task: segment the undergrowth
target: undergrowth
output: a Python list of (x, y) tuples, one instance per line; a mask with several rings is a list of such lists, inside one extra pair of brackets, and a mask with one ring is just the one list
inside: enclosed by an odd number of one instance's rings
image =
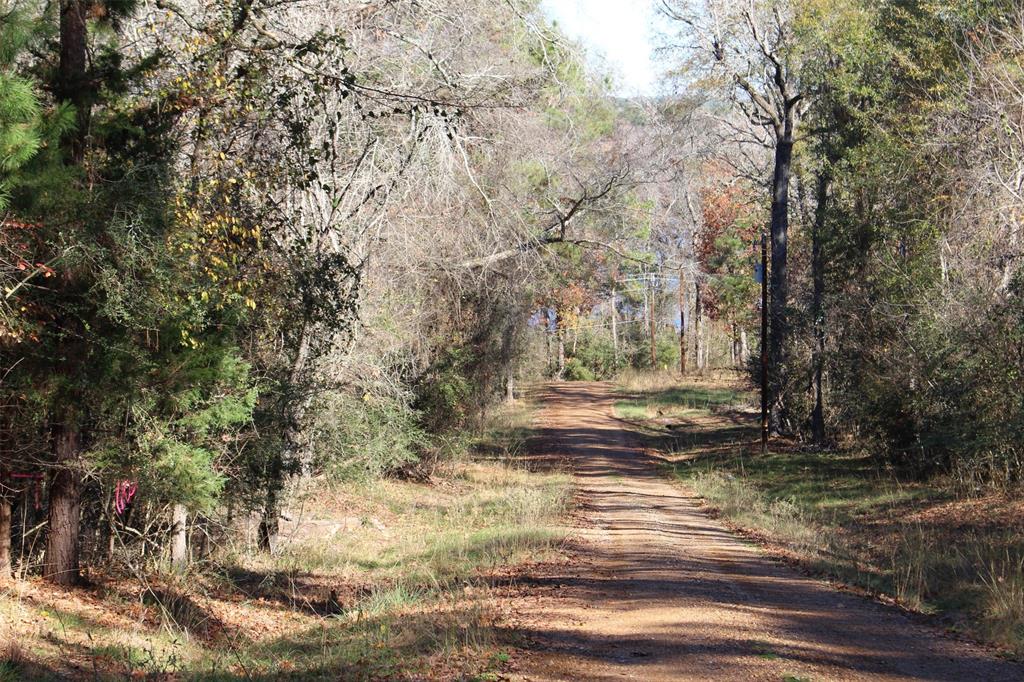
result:
[(498, 676), (510, 660), (496, 629), (489, 593), (491, 576), (504, 567), (552, 555), (562, 544), (564, 517), (571, 503), (570, 478), (565, 474), (529, 472), (517, 458), (530, 426), (530, 412), (522, 407), (501, 411), (476, 436), (451, 444), (459, 453), (435, 468), (428, 482), (357, 476), (341, 481), (329, 478), (308, 486), (285, 513), (280, 550), (273, 556), (256, 553), (245, 543), (224, 547), (184, 576), (146, 575), (143, 581), (111, 582), (97, 589), (99, 616), (93, 598), (65, 600), (39, 583), (21, 583), (16, 591), (0, 595), (0, 618), (18, 626), (7, 639), (25, 644), (0, 653), (0, 681), (67, 676), (103, 679), (170, 675), (183, 679), (223, 680), (273, 678), (306, 679), (485, 678)]

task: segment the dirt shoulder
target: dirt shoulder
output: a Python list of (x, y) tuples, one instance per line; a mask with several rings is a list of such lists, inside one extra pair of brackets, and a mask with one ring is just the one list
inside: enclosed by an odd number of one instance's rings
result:
[(520, 581), (521, 591), (512, 609), (517, 615), (516, 631), (527, 638), (531, 653), (519, 665), (519, 680), (631, 679), (652, 680), (856, 680), (1024, 680), (1024, 667), (997, 659), (981, 648), (947, 639), (899, 611), (834, 589), (773, 561), (702, 512), (699, 501), (665, 478), (655, 459), (646, 455), (623, 424), (612, 417), (614, 396), (609, 385), (592, 383), (551, 385), (542, 392), (546, 407), (540, 427), (545, 458), (570, 465), (577, 481), (580, 510), (571, 562), (539, 567)]

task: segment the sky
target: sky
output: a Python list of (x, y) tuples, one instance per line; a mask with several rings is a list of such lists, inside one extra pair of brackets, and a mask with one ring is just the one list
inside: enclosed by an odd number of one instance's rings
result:
[(595, 65), (607, 64), (617, 79), (617, 95), (653, 95), (657, 90), (658, 71), (653, 56), (653, 26), (656, 14), (653, 0), (542, 0), (541, 7), (548, 17), (554, 20), (565, 34), (584, 45)]

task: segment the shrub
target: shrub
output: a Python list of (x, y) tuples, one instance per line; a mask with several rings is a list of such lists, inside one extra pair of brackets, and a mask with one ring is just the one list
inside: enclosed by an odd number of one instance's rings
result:
[(609, 379), (616, 375), (624, 364), (622, 353), (616, 353), (612, 340), (606, 335), (597, 335), (590, 333), (580, 335), (573, 359), (577, 361), (597, 379)]
[(578, 358), (570, 358), (566, 361), (564, 379), (571, 381), (595, 381), (596, 377), (593, 371), (582, 363)]
[(463, 348), (455, 348), (446, 350), (443, 355), (419, 380), (416, 385), (416, 399), (413, 405), (420, 414), (422, 423), (429, 432), (438, 433), (464, 425), (470, 414), (474, 396), (474, 384), (470, 377), (477, 359), (472, 352)]
[(346, 394), (336, 393), (328, 396), (318, 410), (314, 433), (314, 447), (318, 464), (333, 477), (343, 479), (384, 476), (418, 461), (422, 453), (429, 447), (430, 439), (419, 423), (419, 414), (400, 400), (366, 394), (362, 398)]

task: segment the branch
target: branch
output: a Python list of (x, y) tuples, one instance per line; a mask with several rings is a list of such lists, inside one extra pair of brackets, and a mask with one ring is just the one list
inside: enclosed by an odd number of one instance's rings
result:
[[(623, 170), (612, 174), (595, 192), (586, 191), (572, 202), (566, 210), (554, 209), (554, 219), (540, 232), (542, 236), (523, 243), (516, 247), (507, 249), (485, 256), (458, 263), (456, 267), (467, 269), (481, 269), (548, 245), (560, 243), (583, 245), (602, 244), (593, 240), (568, 238), (567, 229), (572, 221), (592, 204), (609, 194), (626, 175), (627, 171)], [(610, 245), (603, 245), (624, 257), (630, 257), (616, 251)]]

